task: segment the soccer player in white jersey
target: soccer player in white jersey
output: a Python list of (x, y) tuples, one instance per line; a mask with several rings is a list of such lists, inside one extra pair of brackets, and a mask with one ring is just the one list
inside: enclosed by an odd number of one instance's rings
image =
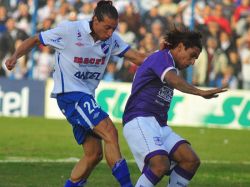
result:
[[(133, 154), (138, 166), (142, 173), (137, 182), (135, 187), (152, 187), (156, 185), (166, 173), (170, 174), (169, 187), (186, 187), (194, 175), (200, 164), (200, 160), (187, 141), (174, 132), (167, 124), (168, 112), (173, 95), (174, 88), (182, 92), (199, 96), (208, 99), (217, 97), (219, 93), (226, 91), (226, 89), (218, 88), (207, 90), (202, 90), (189, 84), (178, 75), (178, 70), (182, 70), (195, 63), (202, 49), (200, 33), (183, 29), (174, 29), (168, 32), (165, 37), (166, 47), (164, 50), (158, 51), (149, 56), (137, 70), (132, 87), (132, 91), (126, 105), (123, 117), (123, 125), (124, 123), (123, 133)], [(170, 170), (171, 163), (176, 163), (172, 166)]]
[(106, 112), (104, 112), (96, 102), (94, 98), (95, 90), (103, 76), (106, 67), (111, 55), (124, 56), (139, 66), (147, 56), (132, 49), (117, 36), (114, 32), (118, 24), (118, 13), (116, 9), (112, 4), (112, 1), (99, 1), (96, 7), (91, 21), (84, 20), (71, 22), (65, 21), (55, 28), (43, 32), (24, 41), (11, 57), (5, 62), (6, 66), (9, 70), (13, 69), (18, 58), (29, 52), (34, 46), (42, 44), (50, 46), (55, 49), (55, 70), (53, 74), (54, 84), (54, 88), (51, 95), (56, 98), (59, 107), (69, 122), (72, 126), (74, 135), (77, 143), (83, 146), (84, 155), (73, 169), (69, 180), (66, 181), (65, 187), (81, 187), (85, 185), (88, 177), (93, 169), (102, 159), (103, 153), (101, 140), (104, 140), (104, 153), (108, 164), (112, 170), (112, 173), (122, 187), (129, 187), (133, 186), (130, 179), (130, 174), (125, 159), (122, 158), (118, 142), (118, 135), (117, 130)]

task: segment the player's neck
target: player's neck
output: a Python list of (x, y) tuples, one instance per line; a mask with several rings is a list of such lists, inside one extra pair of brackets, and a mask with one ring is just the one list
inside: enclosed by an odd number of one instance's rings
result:
[(90, 35), (92, 36), (95, 42), (99, 39), (98, 38), (94, 31), (93, 26), (93, 21), (90, 21), (89, 23), (91, 31)]

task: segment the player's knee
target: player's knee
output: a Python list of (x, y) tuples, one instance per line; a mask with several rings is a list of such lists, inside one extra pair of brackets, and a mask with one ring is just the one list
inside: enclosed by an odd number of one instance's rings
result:
[(113, 126), (112, 126), (107, 129), (106, 130), (106, 136), (105, 134), (106, 139), (104, 141), (112, 143), (114, 143), (118, 142), (118, 133), (117, 129)]
[(192, 156), (187, 159), (189, 160), (185, 160), (184, 163), (186, 167), (189, 171), (194, 172), (192, 173), (196, 172), (196, 171), (199, 167), (201, 162), (199, 157), (196, 155), (192, 155)]
[(159, 177), (163, 176), (168, 172), (170, 168), (170, 164), (168, 159), (167, 156), (160, 156), (157, 158), (151, 159), (150, 164), (150, 168), (155, 174), (156, 175)]
[(93, 154), (92, 155), (87, 157), (87, 159), (89, 163), (91, 166), (92, 167), (98, 164), (103, 158), (103, 153), (101, 152), (97, 152)]

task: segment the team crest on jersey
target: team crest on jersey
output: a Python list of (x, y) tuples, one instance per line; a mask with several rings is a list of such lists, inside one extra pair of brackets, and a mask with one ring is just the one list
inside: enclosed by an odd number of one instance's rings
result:
[(102, 50), (104, 54), (107, 54), (109, 50), (110, 46), (110, 44), (108, 44), (105, 42), (104, 41), (101, 45)]
[(153, 137), (153, 139), (156, 145), (160, 146), (163, 145), (163, 142), (161, 137)]

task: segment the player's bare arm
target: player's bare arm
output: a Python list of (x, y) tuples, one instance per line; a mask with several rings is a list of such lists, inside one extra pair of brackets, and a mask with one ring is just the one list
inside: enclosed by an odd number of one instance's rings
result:
[(19, 58), (28, 53), (35, 45), (39, 45), (40, 43), (40, 41), (38, 35), (36, 35), (34, 36), (29, 38), (23, 41), (23, 42), (18, 48), (12, 56), (6, 60), (5, 64), (8, 70), (12, 70), (14, 68), (18, 58)]
[(186, 82), (184, 79), (177, 75), (177, 74), (174, 70), (170, 70), (170, 71), (166, 73), (165, 77), (165, 81), (171, 86), (176, 89), (182, 92), (186, 93), (200, 96), (204, 98), (209, 99), (213, 98), (218, 97), (218, 94), (223, 92), (227, 91), (226, 89), (222, 88), (216, 88), (207, 90), (203, 90), (199, 89), (192, 85)]
[(144, 53), (131, 49), (129, 49), (124, 55), (125, 59), (126, 58), (133, 63), (139, 66), (140, 65), (142, 64), (144, 60), (148, 55), (149, 54)]

